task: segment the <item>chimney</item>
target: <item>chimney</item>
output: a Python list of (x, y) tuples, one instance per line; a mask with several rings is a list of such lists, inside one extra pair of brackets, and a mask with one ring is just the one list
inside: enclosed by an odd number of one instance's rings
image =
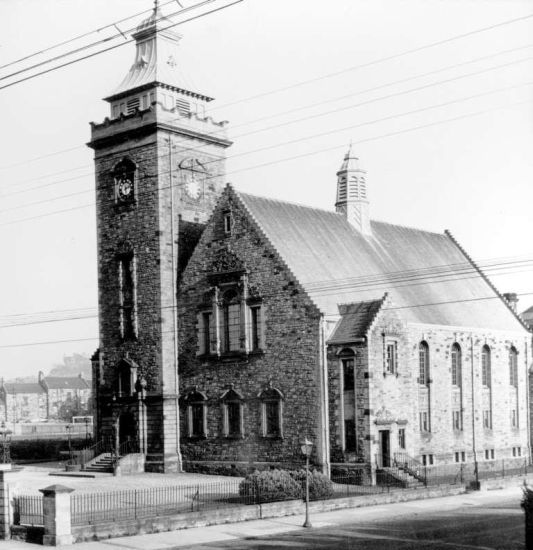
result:
[(516, 314), (517, 310), (518, 298), (516, 293), (504, 293), (503, 296), (509, 305)]

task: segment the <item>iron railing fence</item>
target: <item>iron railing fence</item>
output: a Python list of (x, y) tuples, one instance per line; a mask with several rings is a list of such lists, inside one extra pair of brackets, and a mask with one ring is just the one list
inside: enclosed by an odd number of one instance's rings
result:
[(15, 525), (44, 526), (43, 500), (43, 495), (27, 494), (17, 494), (13, 500), (13, 513)]
[(107, 492), (72, 494), (71, 499), (71, 520), (73, 525), (83, 525), (122, 520), (130, 520), (208, 510), (234, 505), (254, 503), (255, 495), (239, 494), (239, 480), (235, 479), (225, 482), (210, 483), (187, 486), (170, 486)]

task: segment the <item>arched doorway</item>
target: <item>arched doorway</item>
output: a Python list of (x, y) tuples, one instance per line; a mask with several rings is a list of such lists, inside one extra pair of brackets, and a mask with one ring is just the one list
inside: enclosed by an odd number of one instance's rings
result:
[(119, 415), (119, 436), (120, 454), (125, 454), (139, 451), (138, 450), (138, 439), (136, 423), (133, 413), (126, 412)]

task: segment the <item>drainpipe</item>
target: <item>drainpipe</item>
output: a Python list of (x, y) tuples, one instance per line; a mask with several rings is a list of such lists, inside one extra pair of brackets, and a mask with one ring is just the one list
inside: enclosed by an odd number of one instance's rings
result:
[(178, 471), (182, 471), (181, 439), (180, 430), (179, 391), (178, 364), (178, 334), (177, 317), (178, 313), (177, 308), (177, 269), (176, 246), (176, 240), (179, 236), (175, 234), (174, 219), (174, 188), (172, 180), (172, 161), (172, 144), (170, 135), (168, 139), (169, 153), (169, 175), (170, 197), (170, 220), (171, 242), (172, 291), (173, 341), (174, 382), (175, 416), (175, 423), (176, 453), (178, 461)]
[(476, 446), (475, 427), (475, 416), (474, 377), (474, 351), (473, 336), (472, 333), (470, 338), (471, 342), (470, 350), (471, 354), (471, 390), (472, 412), (472, 448), (474, 456), (474, 471), (476, 486), (476, 488), (479, 488), (479, 479), (478, 466)]
[(526, 414), (527, 436), (527, 441), (528, 455), (530, 464), (532, 459), (531, 455), (530, 418), (530, 379), (529, 370), (528, 363), (529, 365), (528, 350), (528, 340), (526, 337), (525, 342), (525, 363), (526, 381), (525, 385), (526, 393)]
[(326, 320), (321, 316), (319, 324), (319, 371), (322, 397), (321, 402), (321, 419), (322, 427), (321, 434), (322, 442), (321, 457), (323, 473), (330, 477), (331, 473), (330, 468), (330, 452), (329, 429), (329, 403), (328, 380), (327, 355), (327, 347), (325, 341)]

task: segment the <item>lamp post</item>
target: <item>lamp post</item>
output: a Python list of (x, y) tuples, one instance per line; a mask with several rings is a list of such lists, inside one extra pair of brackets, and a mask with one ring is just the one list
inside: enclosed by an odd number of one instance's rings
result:
[(302, 454), (306, 457), (306, 481), (305, 488), (306, 492), (305, 499), (305, 520), (303, 526), (304, 527), (308, 528), (312, 527), (309, 517), (309, 459), (312, 451), (313, 443), (306, 438), (304, 442), (301, 445), (301, 450)]
[(68, 438), (69, 456), (71, 462), (73, 457), (72, 453), (71, 436), (71, 425), (69, 424), (67, 424), (65, 428), (66, 428)]
[(89, 423), (89, 418), (86, 416), (84, 420), (85, 421), (86, 429), (86, 445), (88, 445), (89, 437), (89, 431), (88, 427)]

